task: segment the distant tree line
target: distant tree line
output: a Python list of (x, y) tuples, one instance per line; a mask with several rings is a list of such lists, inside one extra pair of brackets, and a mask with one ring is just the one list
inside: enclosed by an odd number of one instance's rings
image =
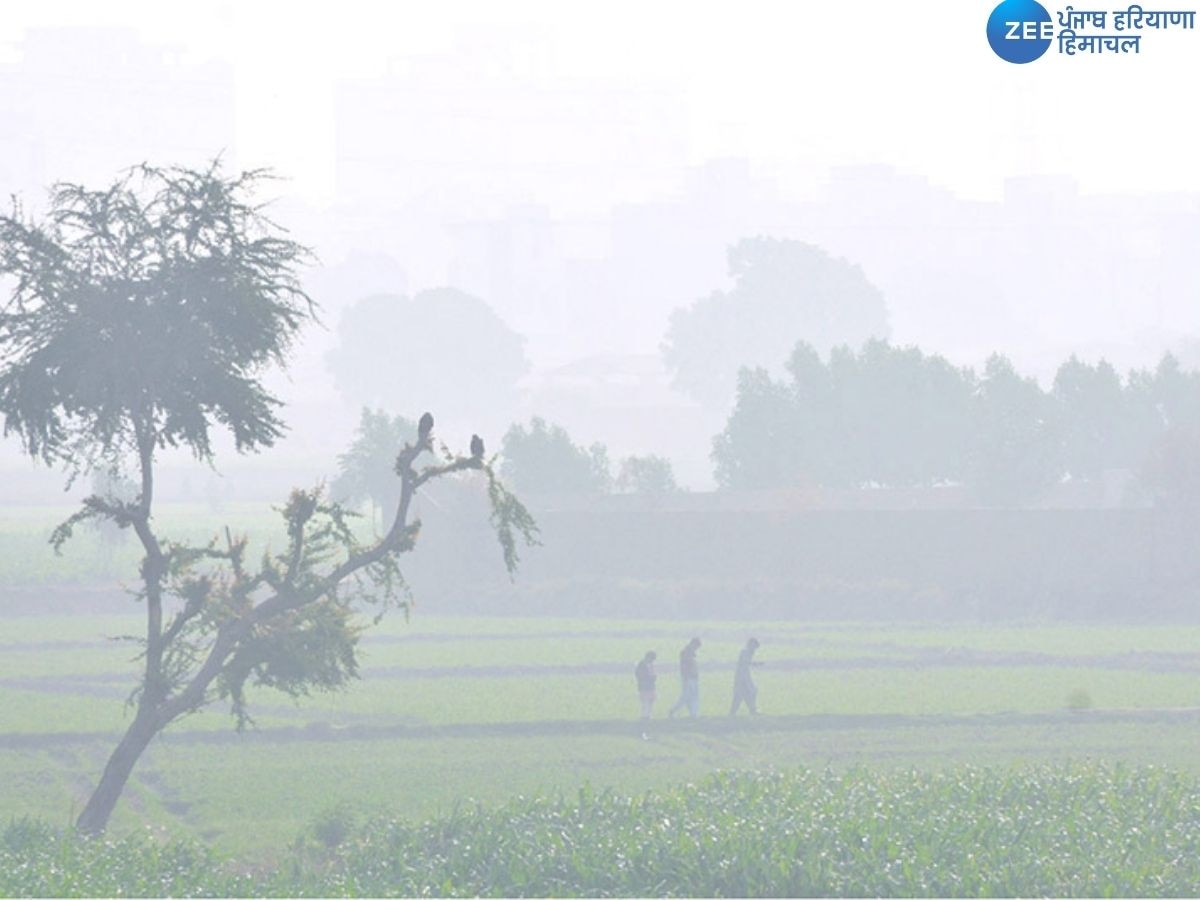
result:
[(504, 436), (501, 452), (501, 473), (509, 484), (524, 485), (528, 493), (611, 493), (664, 494), (678, 491), (670, 461), (658, 455), (629, 456), (621, 460), (614, 473), (607, 447), (599, 441), (586, 448), (575, 445), (566, 429), (534, 416), (527, 425), (515, 423)]
[[(730, 489), (964, 486), (984, 505), (1032, 503), (1061, 481), (1096, 482), (1109, 470), (1125, 470), (1159, 503), (1200, 503), (1200, 377), (1166, 355), (1156, 368), (1119, 374), (1107, 361), (1091, 364), (1072, 357), (1061, 365), (1049, 389), (1018, 372), (1006, 357), (995, 355), (979, 370), (955, 366), (942, 357), (887, 343), (888, 315), (882, 295), (858, 266), (804, 242), (762, 236), (741, 240), (728, 250), (730, 285), (675, 311), (660, 349), (674, 384), (710, 410), (732, 410), (712, 449), (717, 485)], [(414, 295), (375, 295), (348, 307), (338, 327), (339, 345), (327, 362), (345, 399), (368, 405), (354, 443), (341, 459), (333, 496), (383, 510), (394, 506), (393, 447), (412, 439), (414, 422), (382, 411), (383, 406), (415, 418), (422, 408), (411, 386), (440, 398), (439, 407), (466, 412), (498, 434), (518, 407), (519, 380), (529, 369), (523, 342), (482, 300), (449, 288)], [(536, 417), (509, 427), (498, 447), (500, 472), (519, 492), (552, 494), (667, 493), (678, 490), (669, 460), (652, 454), (613, 461), (603, 443), (580, 445), (561, 426)], [(466, 360), (480, 376), (468, 382), (444, 376), (447, 359)], [(403, 367), (396, 365), (394, 335), (415, 332), (423, 339), (406, 348)], [(793, 347), (788, 336), (799, 334), (807, 340)]]
[(981, 372), (953, 365), (942, 357), (872, 339), (859, 350), (837, 347), (825, 359), (802, 341), (787, 361), (787, 377), (777, 380), (761, 368), (741, 369), (735, 407), (713, 446), (716, 479), (723, 488), (760, 489), (817, 485), (836, 488), (968, 485), (982, 503), (1029, 503), (1063, 479), (1092, 481), (1113, 469), (1131, 470), (1159, 502), (1193, 502), (1200, 497), (1200, 373), (1186, 370), (1169, 354), (1152, 370), (1134, 370), (1122, 378), (1109, 362), (1089, 364), (1073, 356), (1061, 365), (1049, 390), (1017, 372), (1007, 357), (991, 356)]
[[(500, 450), (500, 470), (505, 481), (530, 493), (589, 494), (625, 493), (664, 494), (678, 490), (670, 460), (656, 455), (628, 456), (614, 468), (605, 444), (597, 442), (587, 447), (575, 444), (569, 433), (562, 427), (535, 416), (527, 424), (515, 423), (506, 431)], [(393, 469), (396, 448), (416, 434), (416, 424), (403, 417), (364, 407), (352, 444), (338, 459), (338, 473), (330, 487), (332, 495), (342, 501), (357, 504), (369, 501), (373, 510), (389, 508), (397, 490)]]

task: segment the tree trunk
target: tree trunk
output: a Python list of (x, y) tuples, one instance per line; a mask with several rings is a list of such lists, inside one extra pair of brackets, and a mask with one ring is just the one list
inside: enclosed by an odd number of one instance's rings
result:
[(133, 722), (111, 755), (98, 784), (76, 822), (76, 829), (85, 834), (94, 835), (103, 832), (136, 763), (159, 729), (155, 726), (151, 717), (139, 711)]
[(157, 712), (167, 692), (162, 670), (163, 647), (162, 632), (162, 580), (168, 567), (161, 546), (150, 525), (153, 496), (153, 457), (155, 445), (152, 422), (148, 417), (136, 425), (141, 480), (141, 491), (132, 523), (146, 553), (141, 569), (145, 593), (147, 616), (147, 633), (145, 649), (145, 671), (137, 714), (123, 737), (111, 755), (98, 784), (76, 822), (76, 830), (86, 834), (98, 834), (104, 830), (134, 767), (151, 740), (169, 720), (160, 719)]

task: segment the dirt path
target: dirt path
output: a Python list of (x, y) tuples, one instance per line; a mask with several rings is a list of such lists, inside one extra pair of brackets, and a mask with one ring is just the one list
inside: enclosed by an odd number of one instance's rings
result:
[[(945, 669), (990, 667), (1005, 668), (1021, 667), (1090, 668), (1158, 673), (1200, 674), (1200, 653), (1160, 652), (1130, 652), (1115, 654), (1067, 655), (1030, 652), (1009, 652), (936, 648), (916, 650), (892, 656), (800, 657), (766, 659), (764, 671), (789, 672), (812, 671)], [(491, 679), (558, 676), (631, 675), (632, 666), (625, 663), (582, 663), (572, 664), (449, 666), (367, 666), (361, 672), (366, 679), (466, 678)], [(132, 682), (128, 671), (50, 676), (0, 678), (0, 687), (20, 690), (72, 694), (110, 698), (127, 696)], [(731, 660), (704, 663), (704, 672), (729, 672), (735, 667)]]
[[(696, 719), (656, 720), (651, 727), (655, 735), (683, 734), (720, 735), (763, 733), (810, 733), (824, 731), (876, 731), (956, 727), (1019, 728), (1033, 726), (1076, 727), (1111, 724), (1149, 724), (1189, 727), (1200, 726), (1200, 707), (1159, 709), (1100, 709), (1035, 713), (1009, 713), (964, 715), (834, 714), (742, 717), (715, 716)], [(400, 740), (447, 740), (498, 737), (519, 738), (608, 735), (637, 737), (642, 729), (639, 722), (620, 720), (560, 720), (539, 722), (461, 723), (438, 725), (400, 724), (309, 725), (262, 728), (240, 733), (233, 730), (165, 732), (158, 740), (181, 745), (259, 744), (303, 742)], [(0, 734), (0, 749), (49, 749), (112, 741), (117, 735), (104, 732), (65, 732), (26, 734)]]

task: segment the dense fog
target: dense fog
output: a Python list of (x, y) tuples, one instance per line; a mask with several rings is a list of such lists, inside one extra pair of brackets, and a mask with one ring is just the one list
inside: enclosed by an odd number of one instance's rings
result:
[[(1025, 84), (985, 82), (1001, 99), (991, 153), (972, 167), (935, 164), (962, 134), (920, 133), (925, 162), (901, 138), (864, 140), (856, 97), (881, 114), (885, 103), (848, 71), (839, 104), (758, 80), (759, 66), (729, 74), (730, 89), (757, 89), (740, 114), (749, 126), (739, 143), (712, 130), (737, 104), (715, 91), (712, 72), (690, 84), (662, 69), (640, 44), (627, 62), (574, 59), (582, 24), (559, 17), (491, 25), (420, 20), (436, 41), (410, 35), (390, 50), (369, 40), (357, 58), (354, 26), (337, 23), (319, 65), (271, 43), (258, 58), (247, 47), (275, 27), (260, 15), (224, 11), (225, 20), (194, 31), (167, 17), (84, 25), (29, 18), (11, 26), (0, 81), (9, 113), (3, 170), (7, 189), (36, 217), (59, 180), (100, 188), (131, 163), (267, 165), (278, 178), (263, 190), (271, 218), (314, 253), (299, 274), (318, 311), (280, 367), (263, 371), (288, 431), (266, 452), (239, 455), (222, 433), (211, 466), (165, 447), (158, 460), (157, 500), (202, 505), (279, 502), (290, 488), (324, 481), (354, 506), (387, 504), (363, 485), (389, 476), (387, 447), (349, 463), (352, 444), (399, 438), (425, 409), (438, 414), (438, 437), (458, 452), (478, 432), (517, 492), (544, 517), (549, 536), (515, 591), (533, 590), (543, 566), (566, 573), (603, 556), (610, 577), (633, 576), (627, 524), (678, 514), (715, 528), (725, 515), (803, 515), (860, 510), (864, 536), (880, 528), (869, 511), (1028, 510), (1036, 532), (1060, 510), (1105, 510), (1113, 535), (1137, 526), (1118, 512), (1194, 504), (1200, 312), (1194, 301), (1200, 206), (1190, 170), (1166, 191), (1155, 166), (1064, 166), (1052, 142), (1096, 124), (1076, 109), (1053, 122), (1030, 104)], [(476, 590), (429, 561), (479, 536), (468, 501), (438, 501), (430, 490), (427, 560), (413, 559), (414, 579), (455, 607)], [(10, 505), (62, 505), (62, 475), (27, 462), (11, 435), (0, 448), (0, 495)], [(767, 520), (730, 536), (726, 592), (746, 589), (737, 581)], [(673, 527), (649, 526), (663, 540), (658, 565), (698, 566)], [(899, 577), (868, 551), (837, 578), (853, 582)], [(795, 101), (763, 122), (766, 96)], [(301, 14), (280, 32), (318, 28), (318, 20)], [(702, 71), (693, 50), (679, 50), (681, 71)], [(912, 589), (949, 591), (937, 572)], [(573, 610), (569, 587), (545, 608)], [(747, 57), (746, 35), (734, 32), (730, 52)], [(94, 487), (83, 477), (71, 487), (75, 499)]]

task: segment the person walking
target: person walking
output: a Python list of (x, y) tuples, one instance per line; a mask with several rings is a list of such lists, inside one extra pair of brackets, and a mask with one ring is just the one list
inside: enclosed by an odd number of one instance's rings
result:
[(699, 710), (698, 664), (696, 658), (696, 654), (701, 645), (701, 640), (697, 637), (693, 637), (680, 653), (681, 695), (669, 712), (669, 717), (673, 718), (676, 713), (686, 707), (692, 718), (697, 718)]
[(744, 701), (751, 715), (757, 714), (757, 687), (753, 680), (751, 672), (752, 667), (761, 664), (754, 661), (754, 653), (760, 645), (756, 638), (751, 637), (739, 655), (735, 673), (733, 697), (730, 713), (731, 717), (738, 712), (740, 706)]
[(656, 683), (657, 675), (654, 668), (656, 653), (649, 650), (635, 668), (635, 674), (641, 705), (641, 718), (643, 727), (642, 738), (647, 741), (649, 737), (646, 728), (651, 718), (652, 709), (656, 699)]

